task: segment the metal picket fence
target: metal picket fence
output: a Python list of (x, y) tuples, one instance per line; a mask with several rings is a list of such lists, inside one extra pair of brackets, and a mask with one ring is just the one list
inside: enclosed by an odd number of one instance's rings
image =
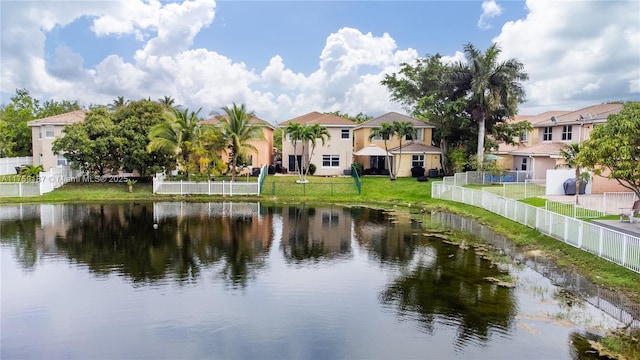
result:
[(487, 192), (463, 187), (445, 184), (444, 182), (432, 182), (432, 198), (460, 202), (482, 208), (532, 228), (561, 241), (594, 254), (636, 272), (640, 273), (640, 237), (627, 234), (544, 209), (535, 207), (524, 203)]

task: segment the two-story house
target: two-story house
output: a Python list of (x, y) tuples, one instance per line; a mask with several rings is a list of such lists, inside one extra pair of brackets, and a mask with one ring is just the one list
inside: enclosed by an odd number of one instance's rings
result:
[[(251, 168), (259, 168), (265, 165), (272, 165), (274, 161), (273, 157), (274, 153), (274, 133), (275, 127), (270, 123), (257, 117), (251, 117), (248, 122), (251, 126), (255, 126), (261, 128), (263, 135), (263, 139), (249, 141), (249, 144), (253, 146), (256, 150), (251, 150), (246, 159), (244, 159)], [(199, 122), (202, 124), (210, 124), (216, 126), (220, 126), (220, 117), (226, 118), (227, 114), (222, 116), (218, 116)], [(229, 162), (229, 152), (226, 150), (220, 154), (224, 162)]]
[(53, 141), (57, 138), (63, 136), (63, 128), (67, 125), (83, 122), (86, 114), (83, 110), (77, 110), (72, 112), (57, 115), (40, 119), (33, 120), (28, 122), (28, 126), (32, 128), (32, 136), (33, 158), (34, 165), (42, 165), (46, 172), (50, 169), (59, 165), (69, 165), (63, 154), (55, 155), (52, 150)]
[[(377, 174), (388, 173), (389, 169), (395, 166), (400, 162), (400, 167), (396, 175), (400, 177), (411, 176), (411, 167), (421, 167), (426, 170), (433, 169), (440, 170), (442, 154), (440, 148), (432, 146), (432, 132), (435, 127), (427, 122), (405, 115), (394, 112), (393, 111), (358, 125), (354, 131), (354, 148), (357, 162), (362, 163), (366, 173)], [(383, 123), (393, 123), (394, 121), (411, 123), (416, 131), (415, 139), (408, 135), (402, 140), (402, 149), (400, 149), (400, 138), (395, 135), (386, 140), (389, 153), (388, 161), (385, 152), (384, 138), (371, 136), (373, 129), (381, 127)]]
[(294, 173), (296, 169), (296, 162), (305, 165), (307, 160), (316, 166), (315, 175), (326, 176), (343, 175), (345, 170), (350, 170), (353, 159), (353, 130), (357, 124), (349, 120), (333, 114), (324, 114), (317, 112), (312, 112), (283, 122), (278, 125), (284, 130), (290, 123), (297, 123), (303, 126), (317, 124), (326, 128), (330, 136), (323, 145), (319, 138), (314, 152), (311, 157), (311, 144), (300, 141), (292, 142), (289, 135), (283, 136), (282, 145), (282, 166), (290, 173)]

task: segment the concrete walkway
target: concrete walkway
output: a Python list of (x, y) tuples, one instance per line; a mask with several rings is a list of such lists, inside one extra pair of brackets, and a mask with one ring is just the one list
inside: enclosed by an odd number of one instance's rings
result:
[(617, 220), (594, 220), (590, 222), (593, 224), (598, 225), (630, 235), (636, 237), (640, 237), (640, 218), (636, 218), (634, 223), (624, 222)]

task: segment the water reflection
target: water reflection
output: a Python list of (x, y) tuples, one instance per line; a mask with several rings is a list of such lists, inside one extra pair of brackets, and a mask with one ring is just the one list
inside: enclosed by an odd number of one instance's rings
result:
[[(25, 273), (38, 275), (39, 267), (51, 272), (90, 273), (103, 283), (77, 285), (71, 294), (56, 293), (56, 301), (24, 290), (19, 286), (3, 288), (3, 294), (14, 293), (17, 300), (43, 301), (31, 307), (45, 310), (52, 303), (80, 301), (74, 295), (86, 287), (105, 288), (119, 278), (139, 292), (150, 293), (139, 312), (127, 310), (127, 324), (148, 322), (146, 307), (164, 303), (199, 304), (195, 313), (183, 313), (174, 308), (163, 313), (159, 324), (146, 324), (146, 329), (163, 328), (162, 334), (146, 333), (162, 355), (168, 334), (180, 334), (185, 328), (208, 340), (189, 345), (210, 350), (209, 339), (221, 339), (220, 323), (226, 335), (217, 345), (220, 352), (201, 353), (213, 357), (237, 358), (250, 357), (314, 357), (313, 353), (283, 352), (282, 348), (267, 350), (264, 344), (296, 344), (332, 357), (415, 357), (429, 353), (436, 357), (494, 357), (526, 349), (532, 357), (547, 357), (567, 348), (566, 336), (555, 339), (528, 337), (518, 328), (519, 307), (531, 311), (545, 307), (530, 298), (535, 295), (495, 285), (484, 278), (497, 278), (507, 273), (476, 255), (473, 249), (463, 250), (426, 235), (421, 223), (410, 218), (368, 208), (318, 207), (294, 206), (268, 207), (255, 203), (169, 203), (0, 206), (0, 238), (4, 254), (11, 252), (11, 257)], [(103, 298), (95, 299), (112, 322), (121, 317), (123, 311), (139, 301), (137, 294), (122, 288), (118, 290), (101, 291)], [(11, 300), (3, 312), (3, 330), (14, 330), (35, 314), (12, 309)], [(33, 337), (44, 339), (58, 328), (44, 316), (23, 329)], [(22, 354), (32, 348), (26, 336), (23, 342), (11, 331), (3, 331), (3, 346), (8, 336), (14, 345), (2, 355)], [(122, 348), (128, 357), (150, 357), (136, 342)], [(71, 324), (78, 331), (96, 332), (89, 321)], [(76, 339), (59, 329), (53, 342), (62, 343)], [(32, 278), (14, 275), (9, 284), (29, 284)], [(181, 290), (175, 294), (154, 292), (174, 285)], [(551, 333), (564, 334), (568, 331), (546, 325)], [(69, 264), (66, 269), (51, 268), (52, 262)], [(50, 357), (63, 357), (61, 353), (51, 350)], [(255, 318), (243, 318), (244, 314), (253, 314)]]

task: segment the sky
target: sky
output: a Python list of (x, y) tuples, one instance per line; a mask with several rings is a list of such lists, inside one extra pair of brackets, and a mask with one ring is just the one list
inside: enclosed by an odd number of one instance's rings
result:
[(523, 63), (530, 79), (524, 83), (527, 101), (519, 106), (519, 114), (533, 115), (552, 110), (575, 110), (602, 102), (640, 100), (640, 0), (584, 0), (354, 1), (227, 1), (199, 0), (27, 1), (0, 0), (0, 101), (6, 105), (18, 89), (27, 89), (33, 97), (42, 100), (78, 100), (81, 105), (110, 104), (119, 96), (132, 100), (169, 96), (192, 111), (202, 108), (200, 115), (205, 117), (233, 104), (244, 104), (260, 118), (275, 124), (313, 111), (371, 115), (378, 116), (391, 111), (406, 113), (405, 109), (390, 100), (388, 89), (380, 84), (385, 75), (398, 72), (401, 65), (429, 55), (441, 54), (447, 62), (464, 61), (463, 47), (468, 43), (483, 51), (496, 42), (501, 50), (501, 61), (515, 59)]

